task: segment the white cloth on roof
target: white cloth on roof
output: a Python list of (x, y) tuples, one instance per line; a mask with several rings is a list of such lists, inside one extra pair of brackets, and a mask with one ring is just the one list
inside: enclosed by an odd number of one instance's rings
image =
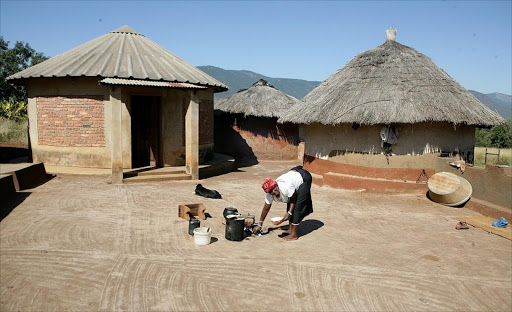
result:
[(280, 196), (278, 197), (274, 196), (267, 192), (265, 199), (265, 203), (270, 204), (275, 200), (286, 203), (290, 197), (292, 197), (294, 193), (298, 190), (303, 181), (301, 174), (296, 171), (292, 170), (278, 177), (276, 181), (280, 191)]

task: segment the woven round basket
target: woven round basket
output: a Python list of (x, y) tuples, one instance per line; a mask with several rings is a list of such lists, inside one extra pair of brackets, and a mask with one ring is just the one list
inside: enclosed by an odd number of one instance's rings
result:
[(472, 194), (472, 186), (467, 180), (454, 174), (447, 172), (439, 172), (430, 177), (427, 182), (429, 197), (434, 201), (441, 204), (449, 206), (459, 206), (469, 200)]

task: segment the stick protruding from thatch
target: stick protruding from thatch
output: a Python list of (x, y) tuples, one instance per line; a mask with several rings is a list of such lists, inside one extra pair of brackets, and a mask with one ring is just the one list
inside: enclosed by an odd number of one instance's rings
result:
[(389, 41), (394, 41), (396, 40), (396, 36), (397, 30), (391, 26), (389, 30), (386, 30), (386, 40)]

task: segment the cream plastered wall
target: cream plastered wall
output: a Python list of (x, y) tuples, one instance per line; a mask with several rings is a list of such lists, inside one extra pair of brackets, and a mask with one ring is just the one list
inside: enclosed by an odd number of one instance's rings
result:
[(456, 153), (463, 157), (472, 156), (474, 147), (475, 126), (459, 125), (455, 126), (448, 123), (421, 123), (417, 124), (401, 124), (391, 125), (398, 138), (398, 142), (392, 146), (390, 154), (386, 155), (381, 145), (380, 131), (384, 125), (360, 126), (356, 131), (350, 123), (336, 126), (326, 126), (319, 124), (305, 125), (305, 154), (311, 156), (341, 163), (374, 167), (399, 168), (433, 168), (435, 160), (441, 152)]
[[(199, 90), (194, 91), (164, 88), (124, 87), (122, 91), (122, 102), (127, 104), (123, 108), (123, 119), (122, 123), (123, 131), (123, 164), (124, 168), (131, 168), (131, 119), (130, 115), (131, 107), (131, 96), (159, 96), (161, 101), (160, 112), (161, 116), (160, 121), (160, 139), (162, 151), (161, 154), (163, 158), (162, 162), (163, 166), (180, 166), (185, 164), (185, 144), (183, 136), (184, 118), (184, 110), (190, 100), (189, 92), (197, 92), (199, 100), (213, 100), (213, 89)], [(199, 146), (201, 155), (201, 150), (213, 148), (213, 143)]]
[[(174, 89), (169, 89), (164, 95), (162, 99), (162, 110), (161, 129), (164, 166), (185, 165), (185, 145), (183, 133), (185, 110), (190, 100), (189, 91), (182, 91)], [(197, 92), (199, 100), (209, 100), (213, 101), (213, 89), (199, 90), (192, 92)], [(199, 153), (202, 154), (202, 150), (206, 150), (213, 149), (213, 143), (208, 144), (199, 145)]]
[(168, 90), (162, 99), (162, 110), (161, 129), (163, 156), (163, 162), (164, 166), (183, 165), (185, 161), (185, 151), (182, 132), (184, 120), (182, 119), (184, 105), (186, 98), (187, 98), (185, 92), (177, 90)]

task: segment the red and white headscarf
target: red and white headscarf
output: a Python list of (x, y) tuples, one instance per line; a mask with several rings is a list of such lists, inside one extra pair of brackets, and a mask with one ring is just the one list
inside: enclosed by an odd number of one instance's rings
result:
[(273, 189), (277, 184), (278, 183), (274, 180), (270, 178), (265, 178), (262, 184), (262, 187), (265, 192), (268, 193), (273, 190)]

